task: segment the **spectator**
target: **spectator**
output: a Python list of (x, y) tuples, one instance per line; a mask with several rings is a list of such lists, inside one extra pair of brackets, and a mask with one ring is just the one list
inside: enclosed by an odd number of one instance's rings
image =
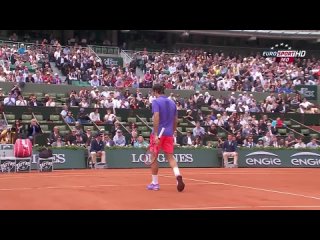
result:
[(317, 139), (313, 137), (309, 143), (307, 143), (306, 147), (309, 148), (313, 148), (314, 149), (319, 147), (319, 145), (317, 143)]
[(195, 128), (193, 128), (193, 136), (196, 137), (198, 136), (203, 137), (206, 133), (203, 127), (200, 126), (200, 121), (197, 121), (196, 124)]
[(50, 135), (49, 138), (49, 143), (52, 144), (52, 143), (57, 141), (58, 137), (60, 137), (59, 127), (58, 126), (54, 126), (53, 130)]
[(289, 148), (294, 146), (296, 142), (297, 142), (292, 133), (290, 133), (289, 132), (288, 137), (285, 138), (285, 147)]
[(137, 148), (146, 147), (148, 147), (149, 144), (145, 141), (144, 140), (143, 136), (141, 135), (140, 134), (137, 140), (134, 144), (133, 146)]
[(66, 117), (64, 118), (66, 122), (66, 123), (71, 124), (75, 123), (76, 122), (73, 116), (73, 113), (70, 111), (68, 111), (68, 113)]
[(37, 119), (32, 119), (30, 125), (28, 127), (28, 133), (27, 135), (30, 140), (34, 140), (33, 141), (34, 144), (35, 140), (36, 135), (40, 133), (41, 129), (36, 120)]
[(294, 146), (295, 149), (302, 148), (306, 148), (306, 146), (304, 142), (302, 142), (302, 138), (300, 136), (298, 139), (297, 137), (297, 142)]
[(181, 146), (182, 144), (181, 139), (178, 135), (177, 129), (175, 132), (174, 130), (173, 138), (174, 146)]
[(91, 122), (93, 122), (97, 124), (100, 124), (101, 122), (100, 118), (99, 109), (97, 108), (95, 108), (94, 111), (89, 114), (89, 119), (90, 117)]
[(77, 118), (77, 121), (81, 122), (79, 123), (81, 124), (85, 124), (89, 123), (90, 119), (90, 118), (87, 113), (86, 114), (84, 108), (80, 108)]
[(182, 145), (192, 146), (194, 141), (194, 138), (196, 137), (193, 136), (191, 131), (189, 129), (187, 132), (187, 135), (183, 137), (182, 143), (184, 144)]
[(112, 113), (112, 109), (107, 109), (107, 112), (104, 117), (104, 120), (106, 124), (113, 124), (116, 120), (116, 115)]
[(256, 147), (256, 145), (253, 141), (253, 137), (251, 136), (249, 136), (247, 141), (245, 142), (243, 146), (247, 148), (252, 148)]
[(126, 144), (126, 140), (124, 136), (123, 137), (122, 132), (121, 130), (117, 130), (116, 134), (113, 138), (113, 140), (116, 146), (125, 146)]
[(63, 109), (60, 113), (60, 115), (64, 118), (67, 116), (68, 112), (68, 106), (67, 105), (63, 105)]
[(27, 101), (25, 100), (24, 99), (22, 95), (19, 95), (18, 97), (18, 101), (17, 99), (15, 103), (16, 105), (17, 106), (27, 106)]
[(112, 134), (109, 133), (105, 134), (105, 146), (110, 147), (114, 146), (115, 144), (113, 140), (111, 139), (111, 135)]
[(64, 147), (65, 146), (65, 142), (63, 141), (62, 140), (61, 136), (58, 136), (56, 141), (52, 143), (52, 147)]

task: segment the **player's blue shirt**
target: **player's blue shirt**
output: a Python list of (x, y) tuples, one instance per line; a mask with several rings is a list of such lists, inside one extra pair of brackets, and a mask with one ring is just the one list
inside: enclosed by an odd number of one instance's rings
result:
[(159, 112), (160, 116), (158, 132), (157, 134), (158, 136), (162, 128), (166, 128), (165, 129), (163, 136), (173, 136), (173, 129), (174, 121), (177, 115), (177, 109), (175, 103), (171, 100), (169, 99), (165, 96), (160, 96), (152, 101), (152, 113)]

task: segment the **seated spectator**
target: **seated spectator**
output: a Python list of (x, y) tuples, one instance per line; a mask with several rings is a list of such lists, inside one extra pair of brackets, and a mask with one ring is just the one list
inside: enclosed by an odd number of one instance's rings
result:
[[(130, 141), (132, 146), (133, 146), (137, 143), (138, 139), (138, 133), (136, 131), (132, 131), (131, 134), (131, 140)], [(130, 131), (130, 129), (126, 129), (129, 131)]]
[(215, 124), (211, 124), (210, 128), (208, 130), (208, 134), (211, 135), (215, 135), (213, 136), (217, 135), (218, 131), (216, 125)]
[(252, 148), (256, 147), (256, 143), (254, 143), (253, 138), (252, 136), (249, 136), (243, 145), (244, 147), (248, 148)]
[(263, 140), (261, 139), (259, 139), (258, 142), (255, 147), (259, 148), (263, 148), (264, 146)]
[(309, 102), (305, 97), (302, 102), (302, 103), (299, 104), (300, 108), (300, 113), (311, 113), (313, 114), (318, 112), (318, 110), (313, 103)]
[(183, 145), (192, 146), (193, 144), (194, 138), (195, 138), (192, 134), (190, 130), (188, 130), (187, 133), (187, 135), (183, 137), (182, 143)]
[(76, 134), (76, 139), (72, 142), (72, 146), (73, 145), (81, 147), (85, 147), (85, 145), (86, 145), (81, 133), (79, 132), (77, 133)]
[(53, 148), (54, 147), (61, 147), (65, 146), (65, 142), (63, 141), (62, 140), (61, 136), (58, 136), (56, 140), (56, 141), (51, 144)]
[(203, 137), (206, 133), (203, 127), (200, 126), (200, 121), (197, 121), (196, 124), (196, 126), (193, 130), (193, 136), (196, 137), (198, 136)]
[(79, 121), (81, 125), (82, 124), (86, 124), (90, 122), (90, 118), (86, 112), (85, 114), (85, 110), (84, 108), (80, 108), (77, 118), (77, 121)]
[(194, 140), (192, 145), (195, 147), (201, 147), (203, 145), (202, 138), (200, 136), (196, 136)]
[(111, 147), (115, 145), (114, 141), (111, 139), (111, 134), (110, 133), (106, 133), (105, 136), (105, 146), (107, 147)]
[(182, 144), (181, 139), (178, 135), (177, 129), (175, 132), (174, 130), (173, 138), (174, 146), (180, 146)]
[(63, 105), (63, 109), (60, 113), (60, 115), (64, 118), (67, 116), (68, 112), (68, 106), (67, 105)]
[(35, 137), (35, 136), (41, 132), (41, 128), (40, 127), (36, 120), (37, 119), (32, 119), (30, 125), (28, 127), (28, 131), (27, 135), (29, 139), (33, 140), (34, 143)]
[(294, 146), (295, 149), (300, 148), (306, 148), (306, 144), (303, 142), (301, 137), (299, 137), (298, 139), (297, 137), (297, 142)]
[(276, 135), (274, 135), (271, 137), (270, 146), (271, 146), (275, 148), (279, 148), (280, 146), (279, 140)]
[(307, 143), (306, 147), (309, 148), (314, 148), (312, 149), (316, 148), (319, 148), (319, 145), (317, 143), (317, 139), (316, 138), (312, 138), (310, 142), (308, 143)]
[(222, 114), (217, 114), (217, 119), (216, 119), (212, 122), (217, 126), (224, 126), (224, 121), (221, 115)]
[(292, 133), (289, 133), (287, 137), (285, 139), (285, 147), (289, 148), (294, 146), (297, 141)]
[(15, 103), (17, 107), (18, 106), (27, 106), (27, 101), (25, 100), (24, 99), (22, 95), (19, 95)]
[(57, 138), (60, 137), (59, 127), (58, 126), (54, 126), (53, 130), (50, 134), (49, 139), (49, 143), (51, 144), (56, 141), (57, 141)]
[(45, 106), (48, 107), (55, 107), (56, 105), (56, 103), (52, 97), (50, 96), (48, 101), (47, 101)]
[(106, 124), (113, 124), (116, 120), (116, 115), (112, 113), (112, 109), (107, 109), (107, 112), (104, 117), (104, 120)]
[(5, 106), (15, 106), (16, 99), (12, 92), (9, 92), (8, 96), (5, 98), (4, 98), (3, 102)]
[(68, 134), (69, 135), (65, 137), (66, 144), (70, 146), (76, 139), (77, 130), (76, 128), (72, 128), (71, 132)]
[(93, 110), (95, 111), (93, 113), (92, 111), (89, 115), (89, 119), (90, 117), (91, 122), (93, 122), (97, 124), (100, 124), (101, 123), (99, 109), (97, 108)]
[(186, 119), (192, 122), (194, 122), (194, 119), (192, 115), (192, 110), (189, 109), (186, 111), (187, 115), (183, 116), (183, 119)]
[(126, 140), (122, 133), (122, 130), (117, 130), (116, 134), (113, 138), (113, 140), (116, 146), (125, 146), (126, 144)]
[(139, 148), (143, 147), (147, 147), (150, 145), (145, 141), (144, 140), (144, 139), (142, 135), (139, 135), (138, 139), (137, 140), (134, 144), (134, 147)]

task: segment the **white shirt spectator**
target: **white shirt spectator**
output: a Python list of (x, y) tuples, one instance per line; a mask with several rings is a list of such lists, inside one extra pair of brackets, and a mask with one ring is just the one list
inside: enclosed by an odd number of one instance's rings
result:
[(19, 100), (21, 99), (18, 100), (15, 102), (16, 106), (27, 106), (27, 101), (23, 99)]
[(293, 86), (297, 85), (301, 85), (301, 80), (299, 79), (295, 79), (293, 82)]
[(4, 98), (4, 105), (9, 106), (14, 106), (16, 101), (16, 99), (14, 97), (10, 96), (11, 97), (7, 96), (9, 97)]
[(101, 121), (100, 118), (100, 114), (95, 112), (91, 112), (89, 115), (89, 117), (92, 122), (97, 122)]
[(100, 86), (100, 83), (98, 79), (94, 79), (90, 81), (90, 85), (94, 87), (95, 85), (96, 87)]
[(117, 132), (115, 136), (114, 135), (113, 140), (116, 146), (124, 146), (126, 145), (126, 141), (124, 136), (120, 133)]
[(295, 144), (294, 147), (295, 149), (300, 148), (306, 148), (306, 144), (302, 142), (299, 143), (299, 142)]

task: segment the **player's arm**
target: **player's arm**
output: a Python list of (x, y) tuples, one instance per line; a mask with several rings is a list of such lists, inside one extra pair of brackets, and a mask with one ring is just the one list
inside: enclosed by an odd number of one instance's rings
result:
[(175, 132), (177, 128), (178, 120), (178, 112), (176, 106), (175, 109), (175, 116), (173, 122), (174, 120), (173, 127), (173, 132)]
[(159, 122), (160, 116), (159, 112), (154, 112), (153, 117), (153, 126), (154, 134), (155, 138), (158, 138), (158, 134)]

